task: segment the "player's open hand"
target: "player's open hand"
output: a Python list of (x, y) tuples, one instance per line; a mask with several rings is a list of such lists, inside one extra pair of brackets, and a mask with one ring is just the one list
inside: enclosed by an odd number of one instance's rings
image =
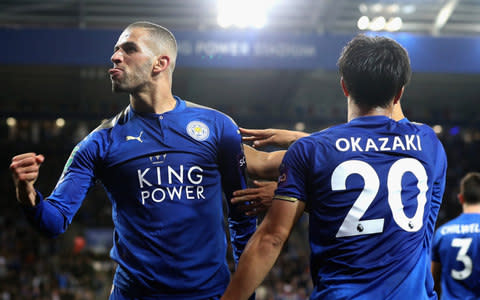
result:
[(246, 215), (252, 216), (257, 215), (266, 211), (272, 205), (272, 201), (275, 191), (277, 187), (277, 183), (273, 181), (260, 181), (254, 180), (253, 182), (256, 187), (235, 191), (231, 200), (233, 204), (240, 204), (240, 209), (244, 211)]
[(35, 190), (33, 186), (38, 177), (39, 173), (39, 169), (44, 160), (45, 159), (43, 155), (38, 155), (35, 153), (25, 153), (16, 156), (12, 158), (12, 162), (10, 168), (16, 188), (16, 192), (18, 201), (25, 205), (35, 206), (35, 202), (36, 194)]
[(244, 135), (242, 138), (243, 141), (249, 141), (253, 142), (253, 147), (260, 148), (265, 146), (272, 145), (287, 148), (295, 141), (301, 137), (309, 135), (307, 133), (296, 131), (287, 130), (279, 129), (250, 129), (240, 128), (240, 132)]

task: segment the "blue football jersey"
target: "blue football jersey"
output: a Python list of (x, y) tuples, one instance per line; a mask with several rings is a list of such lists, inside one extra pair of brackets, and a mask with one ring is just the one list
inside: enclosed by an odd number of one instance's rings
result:
[(456, 299), (467, 300), (480, 299), (480, 214), (472, 213), (465, 213), (452, 220), (437, 229), (434, 238), (432, 253), (432, 260), (441, 264), (441, 286), (442, 294), (441, 299)]
[[(167, 299), (203, 299), (222, 294), (229, 281), (230, 275), (226, 260), (227, 244), (224, 222), (222, 188), (228, 201), (232, 196), (233, 191), (246, 187), (245, 171), (246, 163), (237, 125), (227, 116), (215, 110), (184, 101), (176, 96), (176, 106), (173, 110), (160, 114), (137, 113), (129, 106), (121, 113), (92, 132), (74, 148), (56, 187), (50, 196), (32, 209), (27, 209), (27, 214), (37, 227), (52, 237), (64, 232), (79, 208), (89, 188), (98, 180), (103, 184), (112, 204), (112, 215), (114, 226), (113, 246), (110, 257), (118, 263), (114, 284), (128, 295), (144, 298), (148, 297)], [(256, 227), (256, 218), (247, 217), (229, 202), (228, 220), (235, 261), (237, 261), (243, 249)]]
[(446, 156), (442, 145), (430, 127), (405, 121), (396, 122), (385, 116), (366, 116), (354, 119), (348, 123), (333, 127), (300, 139), (289, 148), (282, 163), (275, 199), (294, 201), (304, 201), (309, 214), (309, 236), (311, 251), (311, 270), (315, 288), (310, 299), (436, 299), (433, 289), (433, 281), (430, 271), (430, 258), (431, 240), (445, 185), (446, 165)]

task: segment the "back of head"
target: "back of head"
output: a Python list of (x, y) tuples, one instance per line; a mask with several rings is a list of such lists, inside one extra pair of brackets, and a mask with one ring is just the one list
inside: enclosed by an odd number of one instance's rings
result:
[(161, 54), (167, 54), (170, 58), (170, 64), (169, 68), (172, 74), (175, 67), (176, 60), (177, 54), (177, 43), (173, 33), (166, 28), (157, 24), (145, 21), (140, 21), (131, 24), (124, 30), (130, 30), (134, 28), (141, 28), (148, 31), (154, 49), (152, 49), (156, 55)]
[(370, 37), (363, 35), (356, 35), (344, 48), (338, 61), (339, 71), (343, 79), (347, 90), (357, 105), (367, 108), (382, 107), (387, 107), (393, 99), (409, 81), (411, 74), (410, 61), (406, 50), (399, 44), (391, 39), (383, 37)]
[(460, 185), (460, 194), (462, 194), (466, 204), (480, 204), (480, 173), (474, 172), (470, 172), (465, 175), (462, 179)]

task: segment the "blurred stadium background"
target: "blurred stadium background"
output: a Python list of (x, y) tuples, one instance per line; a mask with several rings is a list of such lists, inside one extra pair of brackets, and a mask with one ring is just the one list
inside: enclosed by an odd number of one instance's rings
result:
[[(174, 93), (185, 99), (216, 108), (232, 116), (240, 126), (251, 128), (273, 127), (313, 131), (344, 121), (346, 117), (345, 100), (339, 86), (335, 63), (342, 46), (358, 32), (390, 36), (406, 47), (410, 54), (414, 73), (402, 101), (408, 119), (430, 124), (445, 144), (449, 165), (446, 190), (437, 226), (458, 215), (461, 209), (456, 199), (458, 181), (467, 171), (480, 171), (480, 127), (479, 107), (480, 84), (480, 0), (408, 0), (402, 1), (376, 0), (246, 0), (242, 1), (224, 0), (0, 0), (0, 138), (1, 158), (0, 183), (3, 194), (0, 204), (0, 300), (27, 299), (107, 299), (115, 266), (108, 256), (111, 239), (111, 206), (100, 186), (91, 191), (66, 234), (54, 240), (42, 238), (28, 226), (16, 201), (8, 166), (13, 155), (27, 151), (42, 153), (46, 158), (37, 187), (46, 194), (53, 189), (71, 149), (104, 119), (114, 115), (129, 102), (127, 95), (112, 95), (107, 71), (111, 64), (109, 59), (118, 35), (125, 26), (134, 21), (147, 20), (166, 26), (177, 36), (180, 52), (173, 87)], [(311, 288), (308, 266), (307, 221), (305, 217), (298, 225), (276, 266), (258, 292), (258, 299), (305, 299)]]

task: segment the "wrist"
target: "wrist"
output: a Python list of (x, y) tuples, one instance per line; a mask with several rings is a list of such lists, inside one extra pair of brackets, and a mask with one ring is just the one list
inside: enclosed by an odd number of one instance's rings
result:
[(18, 188), (17, 187), (16, 192), (17, 200), (23, 205), (29, 207), (34, 207), (38, 204), (39, 200), (36, 193), (35, 189), (31, 189), (25, 190)]

